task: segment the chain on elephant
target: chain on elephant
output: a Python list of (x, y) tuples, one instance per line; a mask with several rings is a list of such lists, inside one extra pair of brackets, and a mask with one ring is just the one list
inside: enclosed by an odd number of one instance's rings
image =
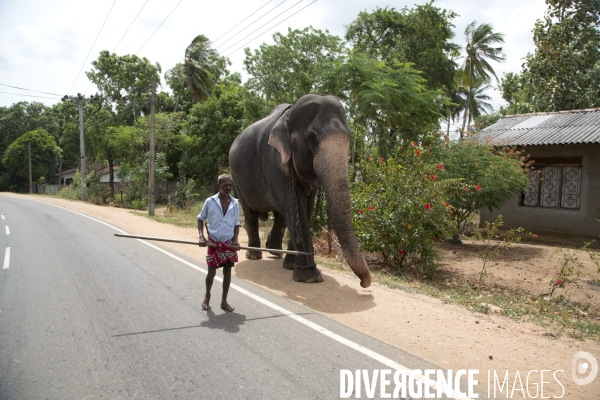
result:
[[(294, 227), (294, 232), (296, 239), (295, 238), (296, 245), (303, 243), (303, 235), (299, 213), (298, 202), (296, 190), (296, 176), (292, 158), (291, 157), (289, 162), (290, 174), (289, 186), (290, 194), (290, 207), (292, 214), (292, 219)], [(294, 264), (294, 269), (316, 269), (316, 263), (307, 260), (307, 265), (298, 265), (298, 256), (296, 256)], [(307, 249), (302, 249), (305, 251)]]

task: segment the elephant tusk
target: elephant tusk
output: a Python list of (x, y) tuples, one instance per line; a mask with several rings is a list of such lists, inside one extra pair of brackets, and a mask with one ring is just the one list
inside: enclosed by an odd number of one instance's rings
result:
[[(169, 242), (185, 244), (199, 245), (199, 242), (174, 239), (164, 238), (145, 236), (141, 236), (115, 233), (114, 236), (126, 238), (142, 239), (147, 240)], [(264, 251), (274, 253), (286, 254), (299, 255), (305, 255), (309, 256), (315, 254), (311, 253), (289, 250), (273, 249), (242, 246), (238, 246), (240, 250), (260, 251)], [(217, 245), (209, 242), (207, 244), (208, 247), (217, 247)], [(233, 246), (226, 246), (233, 250), (239, 250)]]

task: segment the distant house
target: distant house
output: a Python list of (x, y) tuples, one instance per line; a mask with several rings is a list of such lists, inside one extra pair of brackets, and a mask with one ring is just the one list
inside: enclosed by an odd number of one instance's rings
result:
[(79, 168), (71, 168), (73, 169), (68, 169), (64, 170), (54, 175), (57, 177), (57, 181), (59, 185), (70, 185), (73, 183), (73, 179), (78, 169)]
[(505, 225), (509, 227), (523, 227), (529, 230), (548, 230), (579, 234), (600, 235), (600, 222), (595, 220), (600, 214), (600, 109), (581, 110), (515, 115), (508, 116), (478, 133), (475, 138), (480, 142), (500, 146), (517, 146), (534, 161), (534, 170), (529, 171), (529, 185), (526, 191), (520, 195), (510, 199), (504, 206), (497, 210), (481, 209), (481, 220), (494, 221), (498, 214), (502, 214)]
[[(106, 167), (99, 172), (100, 176), (99, 182), (102, 183), (110, 183), (110, 168)], [(119, 167), (120, 166), (115, 166), (113, 167), (114, 175), (114, 181), (112, 181), (119, 184), (120, 180), (117, 176), (116, 172), (118, 171)]]

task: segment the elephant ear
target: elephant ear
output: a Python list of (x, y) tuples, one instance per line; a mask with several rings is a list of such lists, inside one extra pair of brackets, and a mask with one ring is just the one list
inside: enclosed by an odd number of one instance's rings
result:
[(291, 147), (290, 136), (286, 122), (287, 116), (288, 111), (286, 110), (279, 118), (276, 123), (273, 127), (270, 133), (269, 137), (268, 144), (275, 148), (280, 154), (282, 159), (282, 164), (287, 164), (291, 156)]

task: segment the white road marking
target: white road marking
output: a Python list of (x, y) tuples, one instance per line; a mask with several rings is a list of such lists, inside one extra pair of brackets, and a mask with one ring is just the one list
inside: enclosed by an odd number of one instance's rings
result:
[[(279, 312), (304, 325), (324, 335), (393, 369), (406, 371), (407, 377), (412, 371), (412, 370), (384, 356), (339, 335), (327, 329), (265, 299), (255, 294), (232, 283), (230, 287), (272, 309)], [(437, 390), (439, 386), (441, 391), (449, 397), (456, 400), (472, 400), (468, 397), (456, 397), (453, 390), (445, 391), (437, 380), (427, 378), (421, 374), (416, 374), (414, 379)], [(207, 275), (208, 271), (146, 241), (139, 239), (135, 239), (198, 271)], [(110, 224), (76, 211), (60, 206), (35, 200), (30, 200), (37, 202), (54, 206), (79, 215), (97, 222), (109, 227), (123, 234), (130, 234)], [(215, 275), (215, 280), (222, 282), (222, 278)]]
[(1, 215), (2, 220), (3, 220), (7, 219), (3, 216), (5, 215)]
[(10, 235), (10, 230), (8, 224), (6, 227), (5, 225), (6, 235)]
[(3, 269), (7, 269), (9, 268), (10, 258), (10, 247), (7, 247), (5, 253), (3, 268)]

